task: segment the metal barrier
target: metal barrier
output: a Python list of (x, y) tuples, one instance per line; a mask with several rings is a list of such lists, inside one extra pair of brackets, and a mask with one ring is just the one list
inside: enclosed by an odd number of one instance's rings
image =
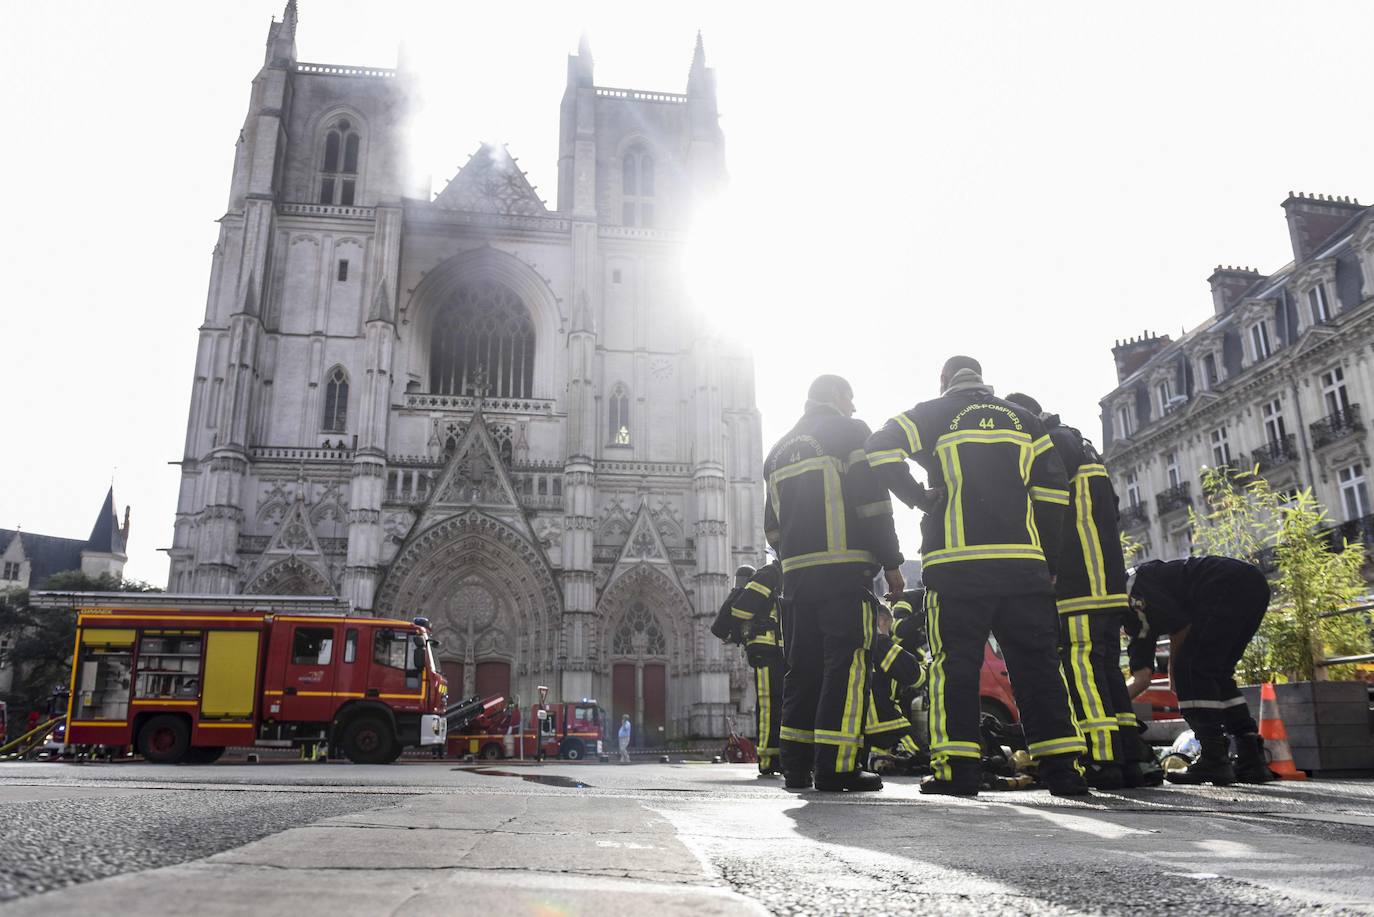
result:
[[(1374, 653), (1367, 653), (1363, 654), (1329, 657), (1321, 660), (1316, 664), (1323, 667), (1336, 665), (1374, 662)], [(1329, 618), (1343, 616), (1349, 614), (1368, 613), (1374, 610), (1374, 603), (1366, 603), (1319, 614), (1319, 618)], [(1370, 630), (1374, 630), (1373, 624)]]

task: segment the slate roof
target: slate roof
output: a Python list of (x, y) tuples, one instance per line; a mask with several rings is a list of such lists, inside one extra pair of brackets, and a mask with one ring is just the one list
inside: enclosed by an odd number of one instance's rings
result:
[(44, 535), (7, 529), (0, 529), (0, 554), (9, 547), (14, 537), (18, 536), (31, 567), (29, 584), (31, 589), (42, 588), (48, 577), (55, 573), (81, 569), (81, 552), (87, 548), (87, 542), (83, 540)]

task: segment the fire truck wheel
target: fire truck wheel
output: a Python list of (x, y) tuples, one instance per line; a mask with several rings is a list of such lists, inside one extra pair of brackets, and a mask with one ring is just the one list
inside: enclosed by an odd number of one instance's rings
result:
[(573, 761), (580, 760), (585, 756), (585, 746), (580, 740), (574, 739), (570, 739), (565, 741), (560, 749), (560, 754), (564, 759)]
[(184, 759), (186, 763), (195, 764), (210, 764), (220, 759), (226, 750), (223, 746), (192, 746), (188, 751)]
[(151, 763), (164, 764), (178, 763), (184, 758), (189, 748), (190, 732), (186, 720), (182, 717), (174, 715), (160, 715), (151, 718), (143, 726), (138, 735), (137, 744), (138, 750), (145, 760)]
[(348, 721), (343, 730), (341, 743), (344, 753), (352, 763), (365, 764), (382, 764), (391, 762), (393, 748), (397, 743), (390, 727), (382, 717), (368, 714), (361, 714)]
[(482, 746), (481, 751), (481, 757), (488, 760), (494, 760), (499, 759), (504, 755), (501, 746), (493, 741)]

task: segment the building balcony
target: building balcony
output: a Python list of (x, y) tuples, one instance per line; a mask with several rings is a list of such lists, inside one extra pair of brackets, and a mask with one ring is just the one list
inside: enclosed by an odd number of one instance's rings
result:
[(1298, 455), (1296, 447), (1294, 434), (1287, 434), (1279, 440), (1270, 442), (1251, 453), (1251, 463), (1262, 473), (1281, 466), (1296, 459)]
[(1119, 524), (1122, 529), (1143, 528), (1148, 524), (1148, 512), (1146, 504), (1140, 503), (1135, 505), (1124, 507), (1119, 513)]
[(1191, 481), (1185, 481), (1156, 495), (1157, 508), (1160, 516), (1192, 506)]
[(1330, 534), (1332, 549), (1339, 550), (1346, 544), (1361, 543), (1367, 546), (1374, 545), (1374, 515), (1367, 515), (1362, 517), (1339, 524), (1327, 530)]
[(1364, 431), (1358, 404), (1352, 404), (1310, 424), (1310, 430), (1313, 448), (1321, 448), (1356, 433)]

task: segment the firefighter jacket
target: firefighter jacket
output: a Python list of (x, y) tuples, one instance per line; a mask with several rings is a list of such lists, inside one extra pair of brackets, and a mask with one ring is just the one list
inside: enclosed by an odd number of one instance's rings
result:
[(1127, 604), (1125, 567), (1118, 523), (1118, 499), (1100, 455), (1078, 430), (1061, 424), (1057, 415), (1042, 415), (1042, 420), (1064, 466), (1069, 483), (1069, 509), (1063, 531), (1055, 586), (1058, 610), (1062, 614), (1102, 611), (1119, 611)]
[(892, 680), (897, 688), (913, 688), (921, 686), (925, 681), (926, 673), (919, 659), (904, 648), (901, 641), (892, 636), (874, 633), (870, 650), (873, 666), (880, 672)]
[(891, 499), (865, 459), (864, 444), (870, 432), (867, 425), (826, 405), (811, 405), (795, 426), (771, 450), (764, 463), (766, 494), (764, 518), (766, 536), (780, 557), (785, 591), (790, 601), (815, 601), (852, 594), (866, 588), (879, 569), (897, 569), (902, 563), (893, 520)]
[(711, 633), (723, 642), (740, 645), (743, 641), (737, 625), (737, 620), (732, 614), (732, 609), (739, 596), (744, 590), (744, 586), (738, 586), (733, 588), (719, 609), (717, 615), (709, 628)]
[(1130, 593), (1131, 608), (1121, 616), (1130, 641), (1127, 652), (1131, 671), (1155, 668), (1156, 645), (1159, 637), (1178, 632), (1202, 616), (1221, 616), (1234, 607), (1253, 600), (1262, 608), (1268, 604), (1269, 588), (1262, 571), (1247, 562), (1222, 556), (1198, 556), (1172, 561), (1149, 561), (1137, 567)]
[(923, 582), (935, 592), (974, 597), (1053, 593), (1051, 578), (1058, 560), (1063, 513), (1069, 502), (1064, 466), (1037, 416), (1025, 409), (993, 397), (986, 386), (956, 389), (895, 416), (867, 440), (866, 452), (870, 465), (896, 497), (910, 504), (920, 499), (905, 459), (912, 458), (925, 470), (930, 481), (946, 490), (945, 506), (922, 517)]
[(782, 643), (780, 621), (780, 611), (782, 572), (778, 561), (772, 561), (757, 570), (735, 598), (730, 611), (743, 643), (746, 648), (750, 664), (755, 667), (766, 664), (769, 659), (780, 657)]

